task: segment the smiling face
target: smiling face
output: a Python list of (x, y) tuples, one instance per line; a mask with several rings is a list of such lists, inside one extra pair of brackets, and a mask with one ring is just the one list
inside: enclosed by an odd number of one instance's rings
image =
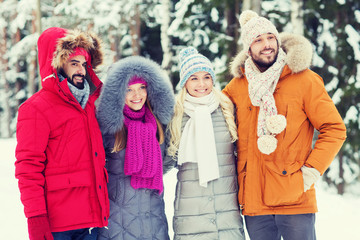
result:
[(249, 50), (249, 54), (252, 58), (253, 62), (257, 65), (260, 71), (263, 72), (273, 65), (277, 58), (278, 52), (278, 43), (276, 38), (274, 34), (268, 33), (267, 34), (263, 34), (259, 36), (255, 39), (251, 45)]
[(63, 70), (70, 83), (76, 87), (80, 89), (84, 89), (84, 84), (86, 72), (86, 61), (84, 56), (82, 55), (77, 55), (67, 60), (63, 67)]
[(137, 111), (141, 109), (145, 103), (147, 98), (147, 92), (146, 85), (142, 83), (137, 83), (128, 86), (125, 98), (125, 103), (128, 107), (134, 111)]
[(207, 95), (210, 94), (213, 88), (213, 80), (211, 76), (208, 72), (202, 71), (200, 72), (194, 73), (194, 74), (190, 76), (185, 85), (185, 87), (190, 95), (194, 97), (202, 97)]

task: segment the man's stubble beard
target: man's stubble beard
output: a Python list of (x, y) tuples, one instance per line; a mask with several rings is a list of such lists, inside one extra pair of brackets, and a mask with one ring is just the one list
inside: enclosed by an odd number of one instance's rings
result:
[[(250, 49), (250, 56), (255, 64), (257, 65), (260, 70), (264, 70), (265, 71), (273, 65), (276, 61), (279, 53), (279, 49), (278, 48), (275, 56), (273, 60), (273, 61), (270, 62), (266, 62), (262, 60), (258, 60), (254, 59), (253, 55), (251, 51)], [(273, 50), (275, 51), (275, 49), (270, 49)], [(266, 50), (265, 48), (264, 52)]]

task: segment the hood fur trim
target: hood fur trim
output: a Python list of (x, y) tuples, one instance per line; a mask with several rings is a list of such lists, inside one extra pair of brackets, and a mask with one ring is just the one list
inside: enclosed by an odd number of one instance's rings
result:
[[(310, 67), (311, 65), (313, 50), (312, 46), (309, 40), (304, 37), (300, 35), (289, 33), (280, 33), (281, 44), (282, 43), (281, 47), (287, 55), (286, 59), (286, 63), (294, 74), (302, 71)], [(238, 77), (240, 78), (243, 74), (241, 68), (244, 68), (245, 60), (248, 58), (247, 51), (243, 50), (236, 55), (234, 59), (230, 64), (230, 69), (231, 73), (234, 77)]]
[(78, 47), (85, 49), (90, 55), (91, 59), (91, 65), (94, 69), (98, 66), (103, 62), (103, 53), (101, 49), (102, 43), (100, 39), (95, 33), (89, 32), (83, 32), (79, 30), (68, 30), (65, 36), (59, 39), (58, 40), (55, 53), (54, 52), (54, 57), (52, 61), (52, 66), (57, 69), (60, 69), (74, 50)]
[(139, 56), (132, 56), (123, 59), (113, 64), (110, 68), (100, 98), (97, 115), (101, 130), (103, 134), (114, 134), (122, 128), (124, 119), (123, 110), (125, 103), (125, 96), (129, 81), (134, 75), (143, 78), (147, 83), (147, 97), (154, 114), (160, 122), (164, 125), (169, 123), (173, 114), (175, 102), (173, 88), (169, 78), (157, 63), (149, 59)]

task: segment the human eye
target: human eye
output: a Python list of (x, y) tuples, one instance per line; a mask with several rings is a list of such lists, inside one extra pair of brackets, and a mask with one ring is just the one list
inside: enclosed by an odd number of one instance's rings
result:
[(275, 39), (276, 38), (274, 34), (270, 33), (267, 35), (267, 39)]
[(129, 93), (133, 90), (129, 88), (127, 88), (126, 92)]

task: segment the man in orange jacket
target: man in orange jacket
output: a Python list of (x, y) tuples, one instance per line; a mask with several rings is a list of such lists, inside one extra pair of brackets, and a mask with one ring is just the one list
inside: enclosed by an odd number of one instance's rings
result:
[[(315, 214), (317, 208), (314, 184), (330, 165), (346, 138), (346, 128), (334, 104), (326, 91), (321, 77), (309, 69), (311, 63), (312, 49), (310, 42), (303, 37), (290, 34), (279, 34), (276, 28), (268, 19), (259, 16), (254, 12), (249, 10), (243, 12), (240, 16), (241, 32), (241, 40), (244, 48), (235, 58), (231, 66), (231, 70), (234, 77), (223, 91), (236, 104), (236, 115), (239, 139), (237, 144), (238, 150), (238, 164), (239, 202), (243, 209), (247, 229), (251, 239), (260, 240), (280, 240), (282, 236), (284, 240), (315, 240)], [(311, 145), (315, 129), (319, 131), (319, 136), (314, 146)]]

